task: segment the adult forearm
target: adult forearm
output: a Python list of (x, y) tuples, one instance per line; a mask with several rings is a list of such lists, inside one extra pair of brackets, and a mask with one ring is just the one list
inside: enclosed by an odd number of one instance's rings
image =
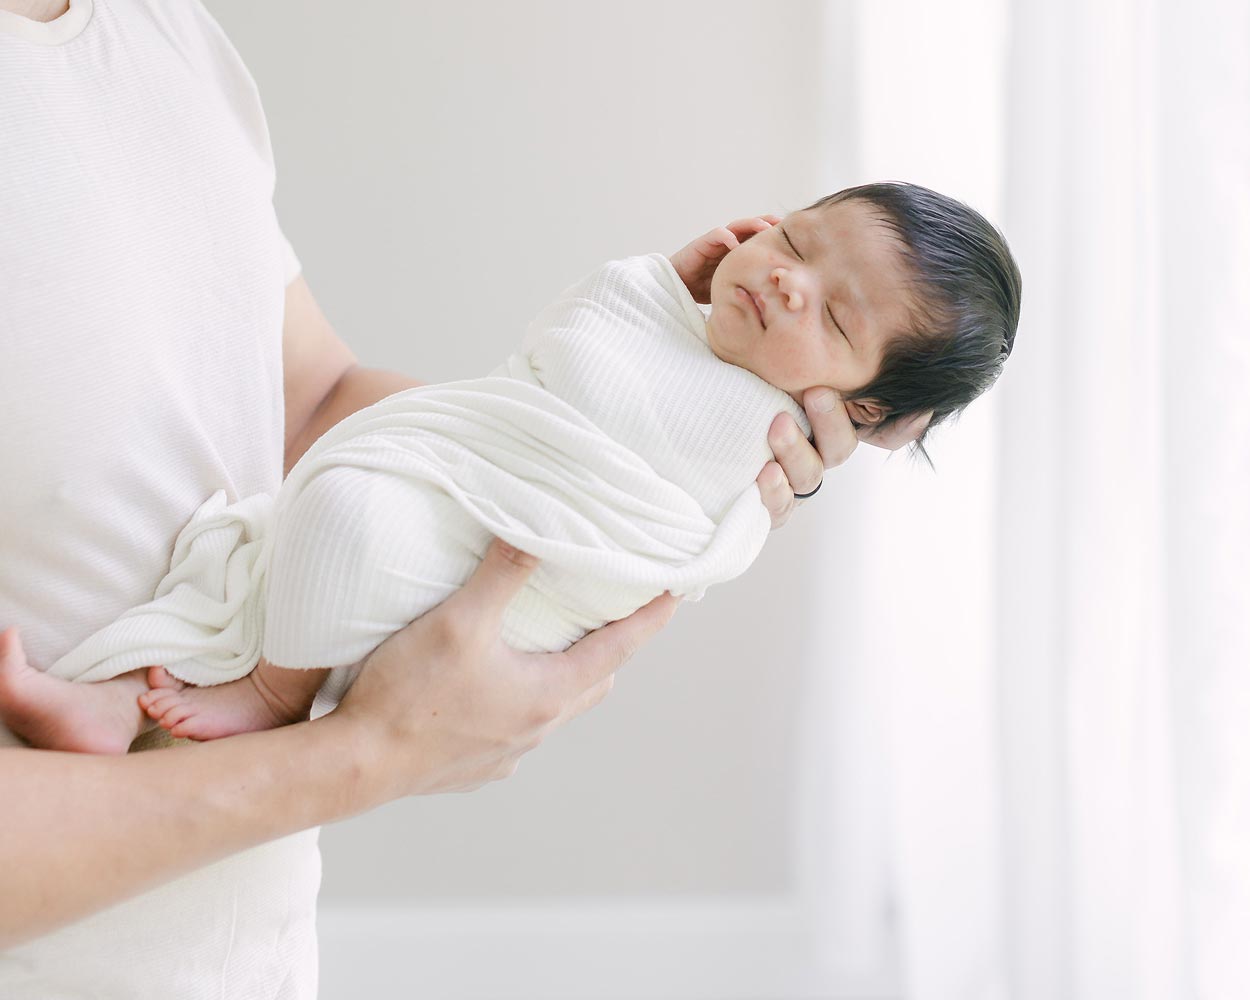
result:
[(288, 834), (358, 813), (381, 802), (371, 774), (369, 745), (327, 719), (209, 742), (118, 756), (101, 756), (15, 748), (0, 748), (0, 801), (21, 806), (6, 810), (0, 857), (0, 948), (31, 939), (231, 854)]
[(42, 934), (233, 853), (306, 828), (351, 816), (401, 796), (470, 790), (513, 773), (520, 756), (539, 744), (552, 727), (591, 707), (611, 689), (612, 673), (671, 616), (678, 600), (667, 595), (556, 654), (526, 654), (509, 648), (500, 637), (504, 612), (536, 566), (534, 558), (495, 542), (470, 580), (442, 604), (388, 638), (366, 658), (361, 672), (337, 710), (315, 721), (203, 743), (118, 756), (99, 756), (13, 748), (0, 748), (0, 801), (17, 805), (7, 811), (0, 841), (0, 948)]
[(319, 405), (305, 426), (293, 437), (285, 455), (284, 476), (299, 459), (323, 433), (348, 416), (394, 393), (424, 384), (408, 376), (393, 371), (353, 366), (344, 373)]

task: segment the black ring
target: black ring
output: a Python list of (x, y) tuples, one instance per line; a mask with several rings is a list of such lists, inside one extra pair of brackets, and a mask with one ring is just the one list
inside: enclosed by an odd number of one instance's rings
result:
[[(815, 495), (823, 484), (823, 479), (818, 483), (816, 488), (809, 493), (803, 494), (794, 494), (795, 499), (804, 499), (809, 498)], [(815, 437), (814, 432), (807, 437), (807, 441), (815, 448)]]

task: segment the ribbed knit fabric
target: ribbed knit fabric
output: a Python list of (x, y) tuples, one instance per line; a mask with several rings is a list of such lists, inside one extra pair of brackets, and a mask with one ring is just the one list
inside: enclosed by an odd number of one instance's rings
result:
[[(758, 554), (771, 525), (754, 480), (770, 455), (766, 432), (777, 412), (788, 411), (806, 428), (803, 411), (787, 394), (715, 356), (705, 340), (705, 317), (664, 255), (611, 262), (565, 292), (533, 322), (520, 351), (489, 377), (402, 391), (352, 415), (321, 436), (290, 473), (275, 502), (261, 494), (229, 506), (220, 492), (209, 498), (178, 538), (171, 569), (152, 602), (128, 612), (53, 665), (58, 676), (97, 681), (154, 661), (196, 685), (221, 683), (243, 676), (261, 656), (286, 668), (348, 667), (465, 582), (495, 535), (543, 560), (505, 615), (504, 641), (524, 650), (559, 650), (603, 623), (623, 617), (664, 591), (698, 598), (708, 586), (740, 575)], [(327, 689), (321, 707), (341, 695), (351, 672), (343, 672)]]

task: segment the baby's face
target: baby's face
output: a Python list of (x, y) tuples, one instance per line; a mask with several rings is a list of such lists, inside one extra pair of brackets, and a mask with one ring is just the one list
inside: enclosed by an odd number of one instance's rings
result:
[[(707, 334), (710, 347), (721, 359), (746, 369), (798, 399), (809, 386), (829, 386), (844, 395), (867, 384), (876, 375), (885, 346), (910, 324), (908, 276), (899, 241), (870, 204), (852, 200), (790, 214), (779, 224), (747, 240), (724, 257), (713, 276)], [(847, 411), (856, 423), (875, 423), (881, 414), (871, 406), (847, 401)]]

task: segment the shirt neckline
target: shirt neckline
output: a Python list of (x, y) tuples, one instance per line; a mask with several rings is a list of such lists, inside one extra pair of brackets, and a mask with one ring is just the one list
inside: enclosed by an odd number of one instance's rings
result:
[(91, 19), (93, 12), (94, 0), (70, 0), (69, 9), (50, 22), (39, 22), (8, 11), (0, 11), (0, 33), (6, 33), (36, 44), (51, 46), (61, 45), (77, 37), (85, 28)]

